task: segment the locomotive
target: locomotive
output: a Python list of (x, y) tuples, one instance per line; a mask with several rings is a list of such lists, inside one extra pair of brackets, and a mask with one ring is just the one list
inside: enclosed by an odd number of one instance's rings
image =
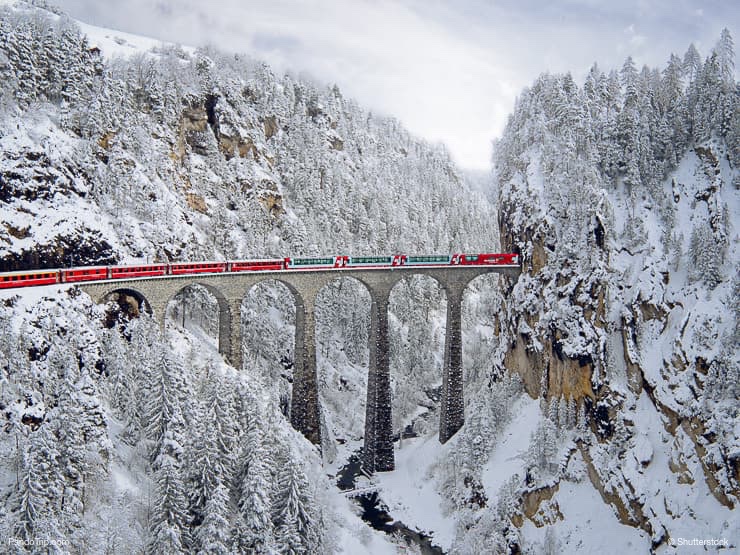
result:
[(0, 273), (0, 289), (67, 283), (124, 279), (223, 273), (294, 271), (348, 269), (392, 269), (400, 267), (492, 266), (520, 266), (520, 258), (518, 254), (506, 254), (482, 253), (477, 254), (425, 255), (411, 255), (399, 254), (384, 256), (355, 256), (340, 255), (321, 257), (289, 257), (274, 259), (213, 262), (180, 262), (130, 265), (98, 266), (43, 270), (35, 270)]

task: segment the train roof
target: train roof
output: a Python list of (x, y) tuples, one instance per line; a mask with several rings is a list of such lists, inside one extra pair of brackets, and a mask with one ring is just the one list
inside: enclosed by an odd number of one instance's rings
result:
[(33, 269), (31, 270), (23, 270), (7, 272), (0, 272), (0, 276), (8, 276), (25, 275), (47, 273), (54, 273), (59, 271), (59, 269)]

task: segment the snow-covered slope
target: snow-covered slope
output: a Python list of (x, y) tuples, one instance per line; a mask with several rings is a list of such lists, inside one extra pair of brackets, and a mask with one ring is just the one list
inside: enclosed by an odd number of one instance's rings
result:
[[(740, 524), (735, 508), (740, 500), (738, 287), (740, 254), (738, 250), (740, 102), (733, 74), (732, 40), (725, 31), (711, 56), (702, 63), (692, 46), (682, 62), (674, 55), (661, 73), (645, 68), (639, 75), (629, 58), (620, 73), (603, 74), (594, 66), (582, 89), (568, 76), (542, 76), (521, 98), (496, 152), (496, 171), (500, 186), (502, 244), (523, 251), (528, 267), (512, 289), (502, 331), (504, 366), (521, 374), (530, 395), (540, 396), (560, 447), (548, 454), (557, 466), (533, 474), (529, 466), (519, 485), (524, 507), (514, 519), (525, 543), (539, 541), (542, 549), (591, 552), (599, 545), (608, 552), (623, 550), (627, 539), (609, 548), (608, 543), (623, 534), (637, 551), (673, 552), (673, 546), (692, 539), (723, 539), (736, 548)], [(597, 497), (584, 491), (588, 481), (621, 524), (637, 528), (636, 533), (607, 532), (587, 541), (573, 501), (590, 505)], [(589, 425), (573, 436), (562, 436), (563, 418), (573, 400)], [(571, 465), (581, 468), (578, 480), (570, 476)]]
[[(374, 116), (342, 96), (339, 90), (273, 74), (267, 66), (248, 58), (163, 44), (90, 27), (92, 37), (83, 36), (74, 21), (18, 2), (15, 9), (1, 8), (2, 90), (1, 132), (3, 200), (6, 204), (0, 228), (0, 269), (138, 260), (222, 259), (307, 253), (476, 250), (489, 248), (495, 239), (490, 203), (470, 191), (445, 151), (412, 137), (394, 120)], [(70, 216), (71, 212), (87, 214), (83, 222)], [(80, 242), (88, 247), (82, 252), (73, 247)]]
[[(410, 136), (396, 121), (372, 115), (341, 95), (341, 91), (273, 74), (266, 66), (247, 58), (160, 44), (114, 31), (78, 25), (64, 16), (20, 1), (0, 6), (0, 258), (3, 269), (109, 263), (116, 261), (236, 258), (324, 252), (422, 252), (494, 249), (496, 237), (492, 207), (481, 195), (471, 192), (445, 151)], [(213, 351), (213, 301), (197, 289), (184, 292), (163, 337), (148, 320), (114, 323), (84, 296), (43, 289), (3, 294), (2, 401), (8, 420), (2, 440), (4, 479), (2, 525), (7, 537), (52, 542), (64, 550), (88, 552), (103, 544), (110, 550), (213, 550), (220, 544), (256, 545), (257, 537), (269, 548), (303, 545), (308, 551), (395, 552), (382, 535), (368, 531), (321, 473), (317, 452), (287, 427), (280, 402), (290, 395), (293, 305), (288, 294), (273, 285), (245, 301), (246, 375), (235, 375)], [(350, 447), (361, 441), (367, 343), (362, 288), (350, 280), (325, 289), (319, 302), (318, 337), (326, 338), (320, 359), (329, 438), (348, 439)], [(432, 333), (439, 348), (441, 293), (430, 283), (404, 286), (403, 294), (426, 299), (427, 326), (413, 332), (415, 342)], [(91, 414), (88, 445), (78, 457), (79, 438), (65, 435), (70, 400), (82, 394)], [(412, 405), (414, 381), (395, 384), (403, 414), (420, 412)], [(403, 305), (392, 316), (406, 339), (412, 323)], [(438, 380), (413, 351), (398, 366), (406, 364)], [(340, 465), (347, 452), (325, 445), (323, 461)], [(204, 432), (224, 427), (219, 447)], [(344, 395), (333, 393), (334, 383), (347, 385)], [(79, 330), (86, 342), (73, 341), (72, 330)], [(33, 474), (43, 459), (44, 476)], [(93, 482), (100, 495), (88, 495)], [(187, 333), (173, 326), (185, 321)]]

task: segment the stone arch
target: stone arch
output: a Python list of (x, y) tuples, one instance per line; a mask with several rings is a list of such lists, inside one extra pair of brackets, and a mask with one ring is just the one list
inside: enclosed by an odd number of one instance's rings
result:
[[(247, 289), (238, 306), (238, 324), (242, 331), (241, 340), (247, 351), (257, 355), (267, 362), (272, 372), (264, 373), (266, 365), (260, 364), (255, 370), (268, 380), (279, 380), (280, 406), (286, 417), (290, 418), (293, 374), (296, 366), (296, 329), (290, 336), (285, 330), (284, 326), (297, 323), (298, 313), (303, 311), (303, 297), (292, 285), (275, 277), (270, 277), (251, 284)], [(255, 321), (259, 321), (260, 308), (279, 313), (278, 319), (283, 321), (277, 323), (273, 317), (260, 321), (260, 328), (254, 328)], [(267, 325), (268, 336), (278, 341), (268, 343), (260, 337), (255, 337), (255, 331), (264, 332)], [(275, 290), (279, 292), (273, 297)]]
[[(353, 438), (364, 436), (364, 422), (357, 418), (359, 411), (366, 411), (366, 389), (364, 385), (354, 389), (352, 385), (361, 382), (370, 369), (370, 344), (374, 290), (362, 276), (339, 273), (323, 282), (317, 292), (315, 300), (316, 316), (316, 351), (322, 355), (317, 358), (317, 372), (321, 377), (319, 381), (324, 384), (323, 393), (330, 391), (334, 392), (330, 399), (325, 393), (321, 404), (328, 403), (334, 408), (335, 422)], [(328, 329), (321, 324), (328, 321), (339, 324), (344, 341), (340, 351), (332, 350), (330, 341), (333, 337), (322, 334)], [(337, 360), (341, 366), (332, 366), (328, 355)], [(324, 441), (324, 445), (333, 450), (333, 441)]]
[(205, 282), (196, 280), (187, 282), (183, 286), (178, 288), (166, 301), (163, 309), (164, 313), (161, 316), (163, 325), (167, 315), (167, 310), (171, 302), (180, 294), (185, 290), (196, 285), (202, 287), (206, 290), (216, 299), (218, 307), (218, 350), (220, 354), (229, 357), (231, 353), (231, 326), (230, 309), (228, 301), (219, 288)]
[(367, 299), (371, 305), (373, 298), (374, 289), (362, 276), (349, 274), (343, 275), (340, 274), (332, 277), (321, 284), (316, 293), (316, 296), (314, 300), (314, 305), (317, 306), (321, 295), (326, 291), (329, 286), (338, 282), (346, 281), (356, 283), (360, 285), (362, 289), (367, 295)]
[[(403, 277), (391, 288), (389, 296), (389, 307), (399, 316), (398, 327), (389, 330), (389, 346), (395, 354), (390, 363), (396, 386), (393, 399), (393, 425), (395, 434), (402, 432), (408, 422), (401, 422), (411, 415), (403, 410), (404, 404), (408, 409), (412, 404), (423, 403), (428, 397), (436, 405), (439, 401), (440, 390), (430, 386), (443, 380), (445, 339), (448, 330), (441, 330), (435, 326), (435, 319), (440, 316), (445, 322), (448, 293), (447, 284), (436, 276), (430, 275), (422, 271), (404, 272)], [(408, 293), (422, 291), (423, 295), (411, 299)]]
[(245, 297), (257, 284), (272, 280), (286, 286), (293, 295), (295, 300), (295, 337), (293, 382), (290, 419), (293, 427), (301, 432), (308, 440), (317, 445), (321, 445), (320, 416), (320, 410), (318, 395), (315, 354), (313, 297), (302, 294), (299, 290), (300, 285), (282, 276), (274, 276), (255, 283), (248, 288)]
[[(298, 315), (299, 309), (304, 309), (306, 305), (304, 297), (295, 285), (288, 280), (283, 279), (279, 276), (272, 277), (268, 277), (252, 284), (247, 288), (242, 300), (243, 303), (254, 289), (265, 284), (272, 282), (278, 283), (288, 289), (293, 296), (296, 310), (296, 319), (298, 319)], [(298, 323), (296, 323), (296, 327), (298, 327)]]
[(296, 307), (305, 305), (303, 296), (295, 285), (288, 280), (277, 275), (275, 276), (267, 277), (252, 284), (248, 287), (243, 298), (246, 298), (254, 288), (263, 284), (271, 282), (276, 282), (286, 287), (292, 294), (295, 300)]
[[(145, 295), (136, 289), (128, 287), (121, 287), (108, 291), (102, 295), (98, 303), (104, 305), (110, 302), (115, 302), (118, 306), (117, 314), (125, 314), (129, 319), (139, 316), (142, 311), (154, 316), (155, 315), (150, 302)], [(112, 328), (115, 324), (116, 316), (114, 312), (107, 312), (105, 318), (105, 325)]]
[[(490, 272), (474, 275), (461, 282), (462, 290), (462, 305), (461, 309), (462, 313), (468, 315), (471, 308), (472, 296), (476, 288), (481, 295), (485, 295), (485, 290), (499, 290), (502, 274)], [(483, 360), (490, 360), (490, 355), (486, 354), (493, 348), (494, 338), (486, 344), (486, 334), (482, 334), (480, 341), (472, 341), (467, 343), (479, 347), (465, 354), (469, 364), (464, 369), (464, 383), (478, 382), (482, 379), (480, 375), (473, 373), (473, 369), (483, 365)], [(498, 305), (494, 304), (483, 307), (486, 319), (490, 319), (490, 332), (493, 337), (497, 336), (500, 325), (497, 309)], [(463, 326), (461, 333), (461, 339), (474, 331)], [(467, 322), (472, 320), (468, 317)]]
[(390, 290), (391, 294), (401, 281), (406, 281), (415, 277), (420, 277), (428, 278), (436, 282), (440, 289), (446, 293), (449, 286), (448, 282), (443, 276), (436, 272), (425, 271), (424, 269), (420, 269), (416, 270), (404, 270), (391, 286)]

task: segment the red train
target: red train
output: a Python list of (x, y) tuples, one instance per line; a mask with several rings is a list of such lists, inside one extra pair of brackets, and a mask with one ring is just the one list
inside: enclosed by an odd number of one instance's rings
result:
[(82, 267), (65, 269), (41, 270), (0, 273), (0, 289), (53, 284), (122, 279), (219, 273), (257, 272), (264, 271), (293, 271), (339, 269), (378, 269), (413, 266), (432, 267), (441, 267), (458, 265), (475, 266), (500, 266), (519, 267), (521, 258), (516, 254), (502, 254), (482, 253), (477, 254), (427, 255), (398, 255), (357, 257), (342, 255), (323, 257), (298, 258), (288, 257), (277, 259), (216, 262), (182, 262), (162, 264), (153, 264)]

